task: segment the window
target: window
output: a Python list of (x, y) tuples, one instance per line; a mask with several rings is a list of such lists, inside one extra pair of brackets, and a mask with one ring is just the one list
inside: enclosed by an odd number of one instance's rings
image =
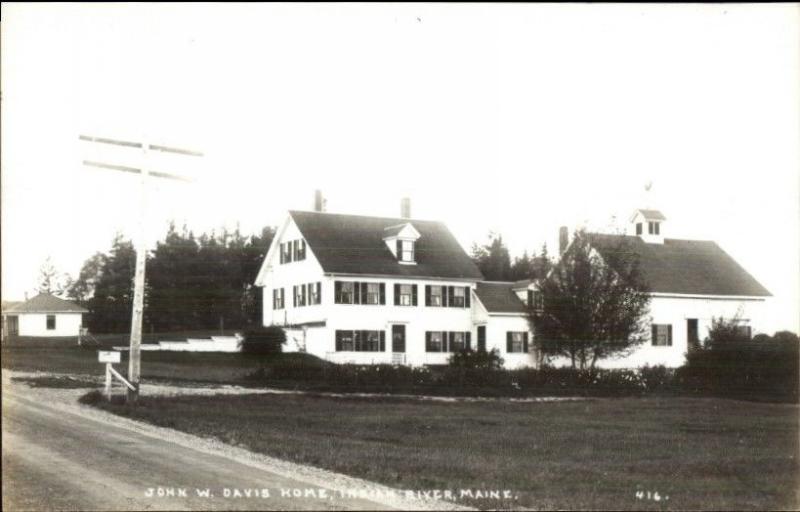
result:
[(417, 285), (403, 284), (394, 284), (394, 304), (400, 306), (417, 306)]
[(642, 227), (642, 223), (637, 223), (636, 226), (636, 235), (642, 235), (643, 231)]
[(375, 305), (380, 303), (380, 288), (379, 283), (365, 283), (366, 287), (366, 299), (365, 304)]
[(277, 310), (284, 308), (284, 288), (278, 289), (273, 289), (273, 309)]
[(465, 307), (465, 287), (454, 287), (453, 292), (451, 296), (450, 307)]
[(291, 242), (292, 252), (294, 261), (300, 261), (305, 259), (306, 246), (305, 241), (301, 239), (302, 240), (295, 240)]
[(381, 352), (385, 351), (385, 331), (369, 330), (336, 330), (335, 335), (335, 345), (336, 351), (376, 352)]
[(282, 253), (281, 263), (288, 263), (292, 261), (292, 243), (288, 242), (281, 245), (282, 250), (281, 255)]
[(445, 352), (446, 350), (444, 338), (446, 334), (445, 332), (433, 331), (434, 332), (428, 331), (430, 332), (426, 332), (426, 352)]
[(385, 283), (374, 283), (335, 281), (334, 286), (335, 304), (354, 304), (385, 305)]
[(401, 261), (410, 262), (414, 262), (414, 242), (409, 240), (403, 240), (401, 244), (401, 250), (400, 257)]
[(466, 337), (464, 332), (449, 332), (449, 341), (448, 352), (455, 352), (463, 350), (466, 348)]
[(54, 315), (47, 315), (46, 318), (46, 326), (47, 330), (55, 330), (56, 328), (56, 316)]
[(294, 306), (297, 307), (306, 306), (306, 285), (294, 285)]
[(426, 306), (443, 307), (470, 307), (470, 287), (438, 286), (426, 285), (425, 291), (426, 293)]
[(336, 330), (335, 335), (336, 351), (354, 351), (354, 331)]
[(660, 223), (656, 222), (654, 227), (655, 233), (656, 235), (660, 235)]
[(651, 339), (652, 346), (672, 346), (672, 324), (652, 324)]
[(527, 305), (531, 308), (536, 311), (543, 311), (543, 296), (540, 291), (528, 290), (527, 293)]
[(658, 222), (648, 222), (648, 233), (651, 234), (659, 235), (660, 233), (660, 227)]
[(443, 286), (427, 286), (427, 290), (429, 291), (429, 295), (427, 303), (428, 306), (434, 306), (438, 307), (443, 306)]
[(352, 282), (340, 282), (336, 281), (335, 286), (337, 288), (336, 295), (336, 303), (341, 304), (354, 304), (354, 289), (356, 283)]
[(467, 331), (463, 332), (459, 331), (453, 332), (441, 331), (428, 331), (426, 334), (426, 352), (454, 352), (471, 348), (471, 333)]
[(320, 281), (315, 283), (308, 283), (308, 305), (316, 305), (321, 304), (321, 285)]
[(506, 348), (508, 353), (528, 353), (528, 333), (524, 331), (507, 331), (507, 346)]

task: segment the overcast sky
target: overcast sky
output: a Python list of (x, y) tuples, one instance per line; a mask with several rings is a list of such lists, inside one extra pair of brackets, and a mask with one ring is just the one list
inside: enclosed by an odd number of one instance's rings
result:
[(514, 256), (546, 243), (555, 251), (559, 225), (607, 230), (623, 227), (634, 208), (647, 206), (663, 210), (667, 237), (715, 240), (775, 295), (766, 330), (798, 329), (800, 305), (800, 147), (800, 12), (797, 5), (185, 5), (3, 5), (2, 31), (2, 299), (19, 299), (35, 289), (38, 266), (49, 256), (60, 269), (76, 276), (83, 261), (97, 250), (106, 251), (116, 230), (133, 235), (140, 204), (134, 176), (81, 166), (82, 159), (97, 158), (137, 165), (140, 154), (124, 149), (99, 151), (78, 139), (80, 133), (200, 149), (205, 157), (152, 157), (151, 169), (195, 175), (193, 185), (161, 181), (149, 193), (148, 224), (153, 240), (164, 233), (169, 218), (199, 231), (239, 224), (246, 233), (280, 223), (287, 209), (310, 209), (314, 187), (323, 189), (331, 212), (397, 216), (401, 196), (410, 195), (414, 217), (444, 220), (467, 250), (491, 230), (502, 233)]

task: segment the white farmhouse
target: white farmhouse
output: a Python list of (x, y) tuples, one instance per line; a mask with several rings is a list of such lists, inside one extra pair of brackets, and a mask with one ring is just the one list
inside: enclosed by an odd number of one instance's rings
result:
[[(331, 361), (344, 363), (430, 365), (446, 364), (451, 353), (462, 348), (498, 349), (508, 368), (538, 366), (541, 361), (536, 352), (528, 318), (529, 308), (542, 304), (533, 281), (488, 282), (443, 223), (410, 218), (408, 201), (404, 200), (400, 219), (324, 213), (319, 195), (314, 211), (289, 211), (269, 249), (255, 283), (264, 290), (263, 325), (283, 327), (288, 336), (288, 350), (306, 352)], [(640, 259), (642, 271), (652, 291), (650, 324), (653, 338), (625, 359), (601, 361), (602, 367), (634, 367), (661, 364), (672, 367), (683, 365), (689, 339), (701, 339), (707, 335), (713, 317), (740, 317), (746, 326), (755, 325), (769, 292), (713, 242), (669, 239), (663, 236), (664, 215), (654, 210), (638, 210), (631, 219), (629, 235), (591, 234), (592, 247), (601, 254), (618, 247), (619, 237), (624, 237)], [(561, 230), (562, 243), (566, 244), (566, 230)]]
[(507, 366), (527, 366), (535, 364), (528, 324), (523, 303), (512, 290), (513, 283), (484, 283), (482, 274), (443, 223), (409, 218), (409, 203), (405, 199), (400, 219), (326, 213), (321, 211), (290, 211), (269, 249), (256, 281), (264, 293), (263, 325), (283, 326), (289, 337), (287, 350), (304, 351), (335, 362), (445, 365), (451, 353), (462, 348), (498, 348)]
[(3, 332), (4, 336), (57, 337), (78, 336), (82, 325), (82, 316), (87, 310), (73, 303), (45, 293), (41, 293), (30, 299), (13, 305), (2, 311)]
[(638, 259), (643, 276), (650, 290), (649, 340), (627, 357), (602, 361), (597, 365), (606, 368), (629, 368), (649, 365), (682, 366), (690, 342), (704, 339), (708, 334), (713, 318), (722, 317), (729, 319), (737, 317), (741, 320), (741, 326), (749, 336), (762, 317), (766, 300), (771, 294), (730, 256), (714, 242), (665, 238), (664, 233), (665, 216), (657, 210), (639, 209), (631, 216), (626, 235), (589, 233), (591, 246), (602, 256), (623, 247), (633, 252)]

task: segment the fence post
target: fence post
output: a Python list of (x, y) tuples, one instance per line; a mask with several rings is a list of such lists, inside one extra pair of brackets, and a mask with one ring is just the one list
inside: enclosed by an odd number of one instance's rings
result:
[(108, 400), (111, 401), (111, 395), (112, 377), (110, 369), (112, 363), (106, 363), (105, 376), (105, 392)]

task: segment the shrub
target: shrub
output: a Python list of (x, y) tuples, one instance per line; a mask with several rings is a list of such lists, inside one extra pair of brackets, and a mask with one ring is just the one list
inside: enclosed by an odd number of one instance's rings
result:
[(452, 367), (471, 369), (498, 370), (502, 368), (504, 361), (497, 348), (494, 348), (488, 352), (483, 350), (475, 351), (469, 349), (458, 351), (452, 354), (447, 363)]
[(643, 387), (648, 391), (660, 391), (669, 389), (674, 387), (676, 374), (675, 370), (667, 368), (662, 365), (651, 366), (647, 365), (638, 369), (640, 379), (643, 383)]
[(241, 352), (245, 354), (274, 354), (282, 352), (282, 346), (286, 341), (286, 336), (283, 328), (273, 326), (267, 327), (257, 327), (246, 330), (242, 333)]
[(768, 339), (760, 335), (758, 340), (744, 340), (738, 337), (728, 340), (716, 338), (705, 347), (687, 353), (687, 362), (678, 372), (679, 381), (685, 390), (697, 393), (708, 393), (739, 398), (788, 401), (796, 402), (798, 398), (798, 379), (800, 354), (797, 339), (791, 333), (781, 332)]

